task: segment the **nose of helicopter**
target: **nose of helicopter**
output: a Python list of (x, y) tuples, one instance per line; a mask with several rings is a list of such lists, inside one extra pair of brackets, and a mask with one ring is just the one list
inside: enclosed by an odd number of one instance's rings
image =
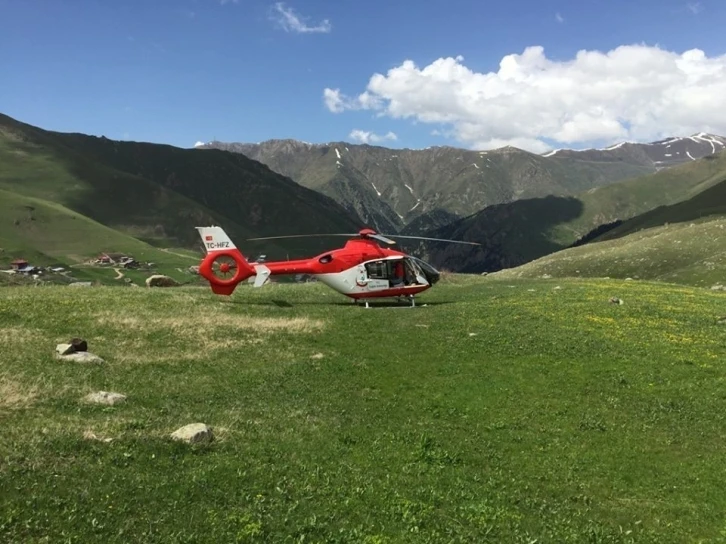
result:
[(414, 258), (417, 264), (421, 269), (430, 285), (433, 285), (439, 281), (440, 277), (440, 272), (432, 266), (426, 262), (418, 258)]

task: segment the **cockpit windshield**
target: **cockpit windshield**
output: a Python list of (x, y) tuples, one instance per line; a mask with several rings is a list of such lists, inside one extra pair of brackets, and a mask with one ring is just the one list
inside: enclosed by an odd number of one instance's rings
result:
[(431, 265), (420, 259), (415, 257), (408, 257), (413, 262), (422, 270), (424, 275), (429, 283), (433, 285), (435, 283), (440, 279), (440, 272), (433, 267)]

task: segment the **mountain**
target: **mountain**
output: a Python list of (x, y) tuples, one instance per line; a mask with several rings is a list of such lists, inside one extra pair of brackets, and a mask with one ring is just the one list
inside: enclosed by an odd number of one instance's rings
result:
[[(78, 262), (100, 251), (115, 251), (118, 244), (143, 243), (134, 250), (158, 247), (180, 247), (199, 251), (200, 245), (195, 226), (214, 223), (224, 226), (234, 240), (241, 242), (248, 237), (295, 233), (350, 232), (359, 229), (362, 223), (329, 197), (307, 188), (242, 155), (213, 150), (202, 154), (192, 150), (157, 144), (118, 141), (83, 134), (46, 131), (0, 114), (0, 188), (6, 205), (15, 202), (4, 214), (16, 219), (0, 223), (0, 236), (6, 249), (9, 241), (17, 240), (18, 251), (37, 251), (54, 259), (63, 257), (67, 262)], [(326, 241), (314, 238), (260, 245), (259, 250), (273, 257), (295, 256), (324, 249)], [(23, 221), (26, 199), (35, 199), (34, 207), (45, 210), (48, 221)], [(76, 220), (78, 227), (59, 229), (59, 224), (70, 225), (66, 220)], [(6, 250), (0, 258), (6, 260), (12, 256)]]
[(433, 147), (421, 150), (393, 149), (365, 144), (356, 145), (343, 142), (312, 144), (289, 139), (271, 140), (255, 144), (212, 142), (197, 147), (202, 150), (220, 149), (239, 153), (268, 165), (273, 170), (333, 198), (348, 210), (382, 232), (422, 233), (424, 229), (470, 215), (486, 207), (518, 200), (550, 195), (569, 196), (582, 191), (650, 173), (714, 153), (726, 145), (726, 138), (701, 133), (687, 138), (675, 138), (647, 144), (622, 143), (604, 150), (561, 150), (539, 155), (511, 147), (488, 151), (474, 151), (451, 147)]
[[(629, 233), (639, 225), (648, 226), (666, 221), (671, 217), (675, 220), (692, 219), (722, 205), (726, 197), (726, 191), (715, 188), (726, 179), (726, 151), (651, 174), (593, 189), (569, 197), (549, 196), (544, 198), (528, 199), (492, 206), (470, 216), (426, 232), (425, 236), (481, 242), (482, 246), (474, 249), (468, 246), (434, 243), (421, 243), (411, 249), (441, 268), (469, 272), (490, 272), (518, 266), (574, 245), (581, 239), (604, 239), (618, 232)], [(675, 205), (665, 214), (663, 206)]]
[(474, 151), (450, 147), (433, 147), (422, 150), (398, 150), (364, 144), (356, 145), (340, 142), (325, 144), (312, 144), (291, 140), (270, 140), (257, 144), (213, 142), (197, 147), (205, 152), (218, 149), (239, 153), (268, 165), (271, 169), (303, 185), (329, 196), (381, 232), (397, 232), (423, 215), (433, 213), (436, 217), (423, 220), (422, 225), (431, 225), (447, 215), (451, 218), (467, 216), (487, 206), (527, 198), (552, 194), (566, 195), (651, 171), (650, 167), (613, 161), (600, 162), (544, 157), (511, 147), (490, 151)]
[(651, 168), (655, 171), (695, 160), (711, 154), (715, 154), (726, 149), (726, 138), (702, 132), (688, 137), (673, 137), (649, 143), (642, 143), (622, 142), (604, 149), (571, 150), (565, 149), (551, 151), (541, 156), (551, 158), (566, 158), (598, 162), (608, 162), (617, 161), (637, 166)]

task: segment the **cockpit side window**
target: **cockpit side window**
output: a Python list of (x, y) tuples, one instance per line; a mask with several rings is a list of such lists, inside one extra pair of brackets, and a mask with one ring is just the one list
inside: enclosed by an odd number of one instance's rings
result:
[(333, 258), (332, 255), (328, 254), (321, 257), (320, 256), (319, 262), (323, 264), (326, 264), (331, 262)]

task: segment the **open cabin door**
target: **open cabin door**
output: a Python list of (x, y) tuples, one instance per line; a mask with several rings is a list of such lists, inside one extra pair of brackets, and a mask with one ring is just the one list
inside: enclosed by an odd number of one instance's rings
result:
[(384, 259), (365, 263), (364, 268), (364, 272), (359, 277), (359, 285), (367, 284), (369, 287), (380, 288), (383, 286), (392, 288), (419, 285), (429, 285), (425, 275), (421, 268), (415, 260), (409, 257), (403, 257), (395, 259)]

